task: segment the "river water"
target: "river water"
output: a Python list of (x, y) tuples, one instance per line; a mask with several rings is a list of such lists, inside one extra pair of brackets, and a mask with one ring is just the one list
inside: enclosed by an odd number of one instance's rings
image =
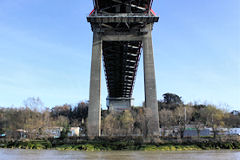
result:
[(122, 151), (100, 152), (92, 152), (72, 151), (68, 151), (46, 150), (31, 150), (9, 149), (0, 149), (0, 160), (93, 160), (97, 159), (112, 160), (142, 160), (140, 159), (147, 160), (203, 160), (240, 160), (240, 151), (221, 150), (213, 151), (168, 151), (170, 152), (162, 151), (147, 152), (141, 151)]

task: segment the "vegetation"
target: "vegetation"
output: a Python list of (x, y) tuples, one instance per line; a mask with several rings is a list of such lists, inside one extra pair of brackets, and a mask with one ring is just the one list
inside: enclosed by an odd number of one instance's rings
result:
[[(57, 106), (51, 109), (47, 108), (44, 108), (42, 103), (39, 98), (29, 98), (24, 102), (25, 106), (24, 107), (14, 108), (0, 108), (0, 133), (6, 133), (7, 138), (15, 138), (13, 139), (24, 138), (19, 134), (19, 129), (27, 133), (27, 138), (32, 139), (47, 137), (49, 137), (48, 133), (45, 132), (48, 128), (53, 127), (63, 127), (62, 136), (64, 136), (60, 138), (65, 138), (67, 133), (70, 126), (75, 126), (73, 127), (79, 126), (85, 129), (86, 127), (85, 122), (87, 118), (88, 104), (84, 102), (81, 102), (75, 106), (68, 105), (66, 104), (62, 106)], [(81, 132), (86, 133), (86, 129)]]
[(4, 143), (0, 141), (0, 148), (8, 148), (31, 149), (49, 149), (66, 150), (70, 150), (93, 151), (102, 151), (123, 150), (130, 150), (153, 151), (172, 151), (195, 150), (201, 150), (224, 149), (240, 149), (240, 142), (231, 140), (226, 141), (214, 140), (208, 140), (200, 142), (198, 141), (193, 141), (173, 142), (149, 143), (144, 143), (138, 139), (124, 140), (123, 142), (121, 138), (113, 140), (108, 138), (98, 139), (92, 141), (88, 140), (83, 140), (77, 143), (76, 141), (66, 140), (65, 141), (57, 140), (52, 141), (52, 140), (18, 141), (9, 141)]
[[(171, 93), (163, 94), (164, 100), (158, 102), (159, 110), (160, 127), (162, 128), (162, 134), (163, 138), (166, 134), (165, 133), (166, 130), (171, 131), (171, 135), (174, 137), (178, 137), (183, 138), (183, 134), (185, 130), (187, 125), (193, 126), (196, 130), (198, 134), (198, 138), (200, 138), (200, 130), (207, 127), (212, 129), (214, 138), (215, 138), (221, 130), (219, 128), (227, 128), (240, 127), (240, 114), (234, 115), (229, 111), (217, 108), (215, 105), (205, 104), (196, 104), (188, 103), (190, 104), (185, 104), (181, 101), (181, 97)], [(177, 128), (177, 132), (175, 132), (174, 128)]]
[[(51, 109), (44, 107), (43, 104), (39, 98), (29, 98), (24, 102), (24, 106), (17, 108), (0, 108), (0, 134), (6, 134), (8, 139), (18, 139), (24, 137), (17, 132), (20, 129), (26, 132), (26, 138), (33, 140), (36, 139), (45, 139), (50, 138), (46, 130), (51, 127), (63, 127), (60, 138), (62, 139), (66, 138), (70, 127), (81, 127), (81, 136), (87, 133), (86, 127), (88, 112), (88, 102), (81, 102), (76, 105), (65, 104), (61, 106), (56, 106)], [(159, 120), (161, 131), (161, 138), (178, 138), (183, 139), (185, 131), (189, 125), (196, 130), (198, 134), (198, 138), (200, 138), (200, 132), (204, 127), (212, 128), (214, 138), (216, 139), (219, 134), (221, 128), (225, 128), (240, 127), (240, 115), (234, 115), (227, 111), (216, 107), (217, 106), (206, 104), (184, 104), (180, 96), (170, 93), (163, 94), (163, 100), (158, 101)], [(121, 112), (102, 110), (102, 135), (105, 136), (132, 136), (130, 135), (141, 136), (146, 135), (147, 131), (146, 123), (148, 123), (146, 118), (147, 109), (143, 107), (132, 107), (132, 109)]]

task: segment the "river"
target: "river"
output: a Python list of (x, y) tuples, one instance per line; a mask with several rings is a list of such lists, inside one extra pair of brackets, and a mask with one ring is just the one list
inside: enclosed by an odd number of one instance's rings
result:
[(142, 160), (140, 159), (147, 160), (185, 160), (240, 160), (240, 151), (221, 150), (213, 151), (166, 151), (156, 151), (152, 152), (136, 151), (122, 151), (100, 152), (92, 152), (72, 151), (68, 151), (46, 150), (32, 150), (10, 149), (0, 149), (0, 160), (93, 160), (97, 159), (112, 160)]

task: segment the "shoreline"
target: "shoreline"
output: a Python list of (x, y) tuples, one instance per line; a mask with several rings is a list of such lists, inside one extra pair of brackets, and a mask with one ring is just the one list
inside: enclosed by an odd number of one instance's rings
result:
[(84, 151), (177, 151), (212, 150), (240, 150), (240, 141), (221, 141), (217, 140), (201, 141), (195, 142), (197, 141), (176, 142), (172, 142), (146, 143), (140, 142), (135, 140), (123, 141), (110, 141), (88, 140), (78, 142), (76, 141), (70, 141), (69, 139), (61, 140), (55, 139), (53, 140), (20, 140), (0, 142), (0, 148), (19, 149), (25, 149), (46, 150), (50, 149), (57, 150)]

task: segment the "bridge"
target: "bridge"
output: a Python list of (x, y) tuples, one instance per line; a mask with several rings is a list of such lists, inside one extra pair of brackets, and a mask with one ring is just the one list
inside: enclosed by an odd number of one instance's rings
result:
[(153, 135), (159, 134), (159, 123), (156, 92), (155, 75), (151, 31), (152, 33), (153, 24), (158, 21), (159, 17), (156, 16), (151, 7), (152, 7), (153, 0), (93, 0), (94, 9), (87, 18), (87, 21), (91, 24), (91, 28), (93, 32), (92, 61), (91, 67), (90, 88), (90, 99), (88, 115), (88, 136), (101, 136), (101, 118), (100, 95), (101, 86), (100, 85), (102, 56), (103, 58), (105, 75), (108, 91), (108, 95), (107, 99), (109, 108), (117, 110), (126, 109), (131, 107), (131, 102), (135, 79), (140, 57), (143, 49), (144, 65), (145, 100), (147, 116), (148, 134)]

